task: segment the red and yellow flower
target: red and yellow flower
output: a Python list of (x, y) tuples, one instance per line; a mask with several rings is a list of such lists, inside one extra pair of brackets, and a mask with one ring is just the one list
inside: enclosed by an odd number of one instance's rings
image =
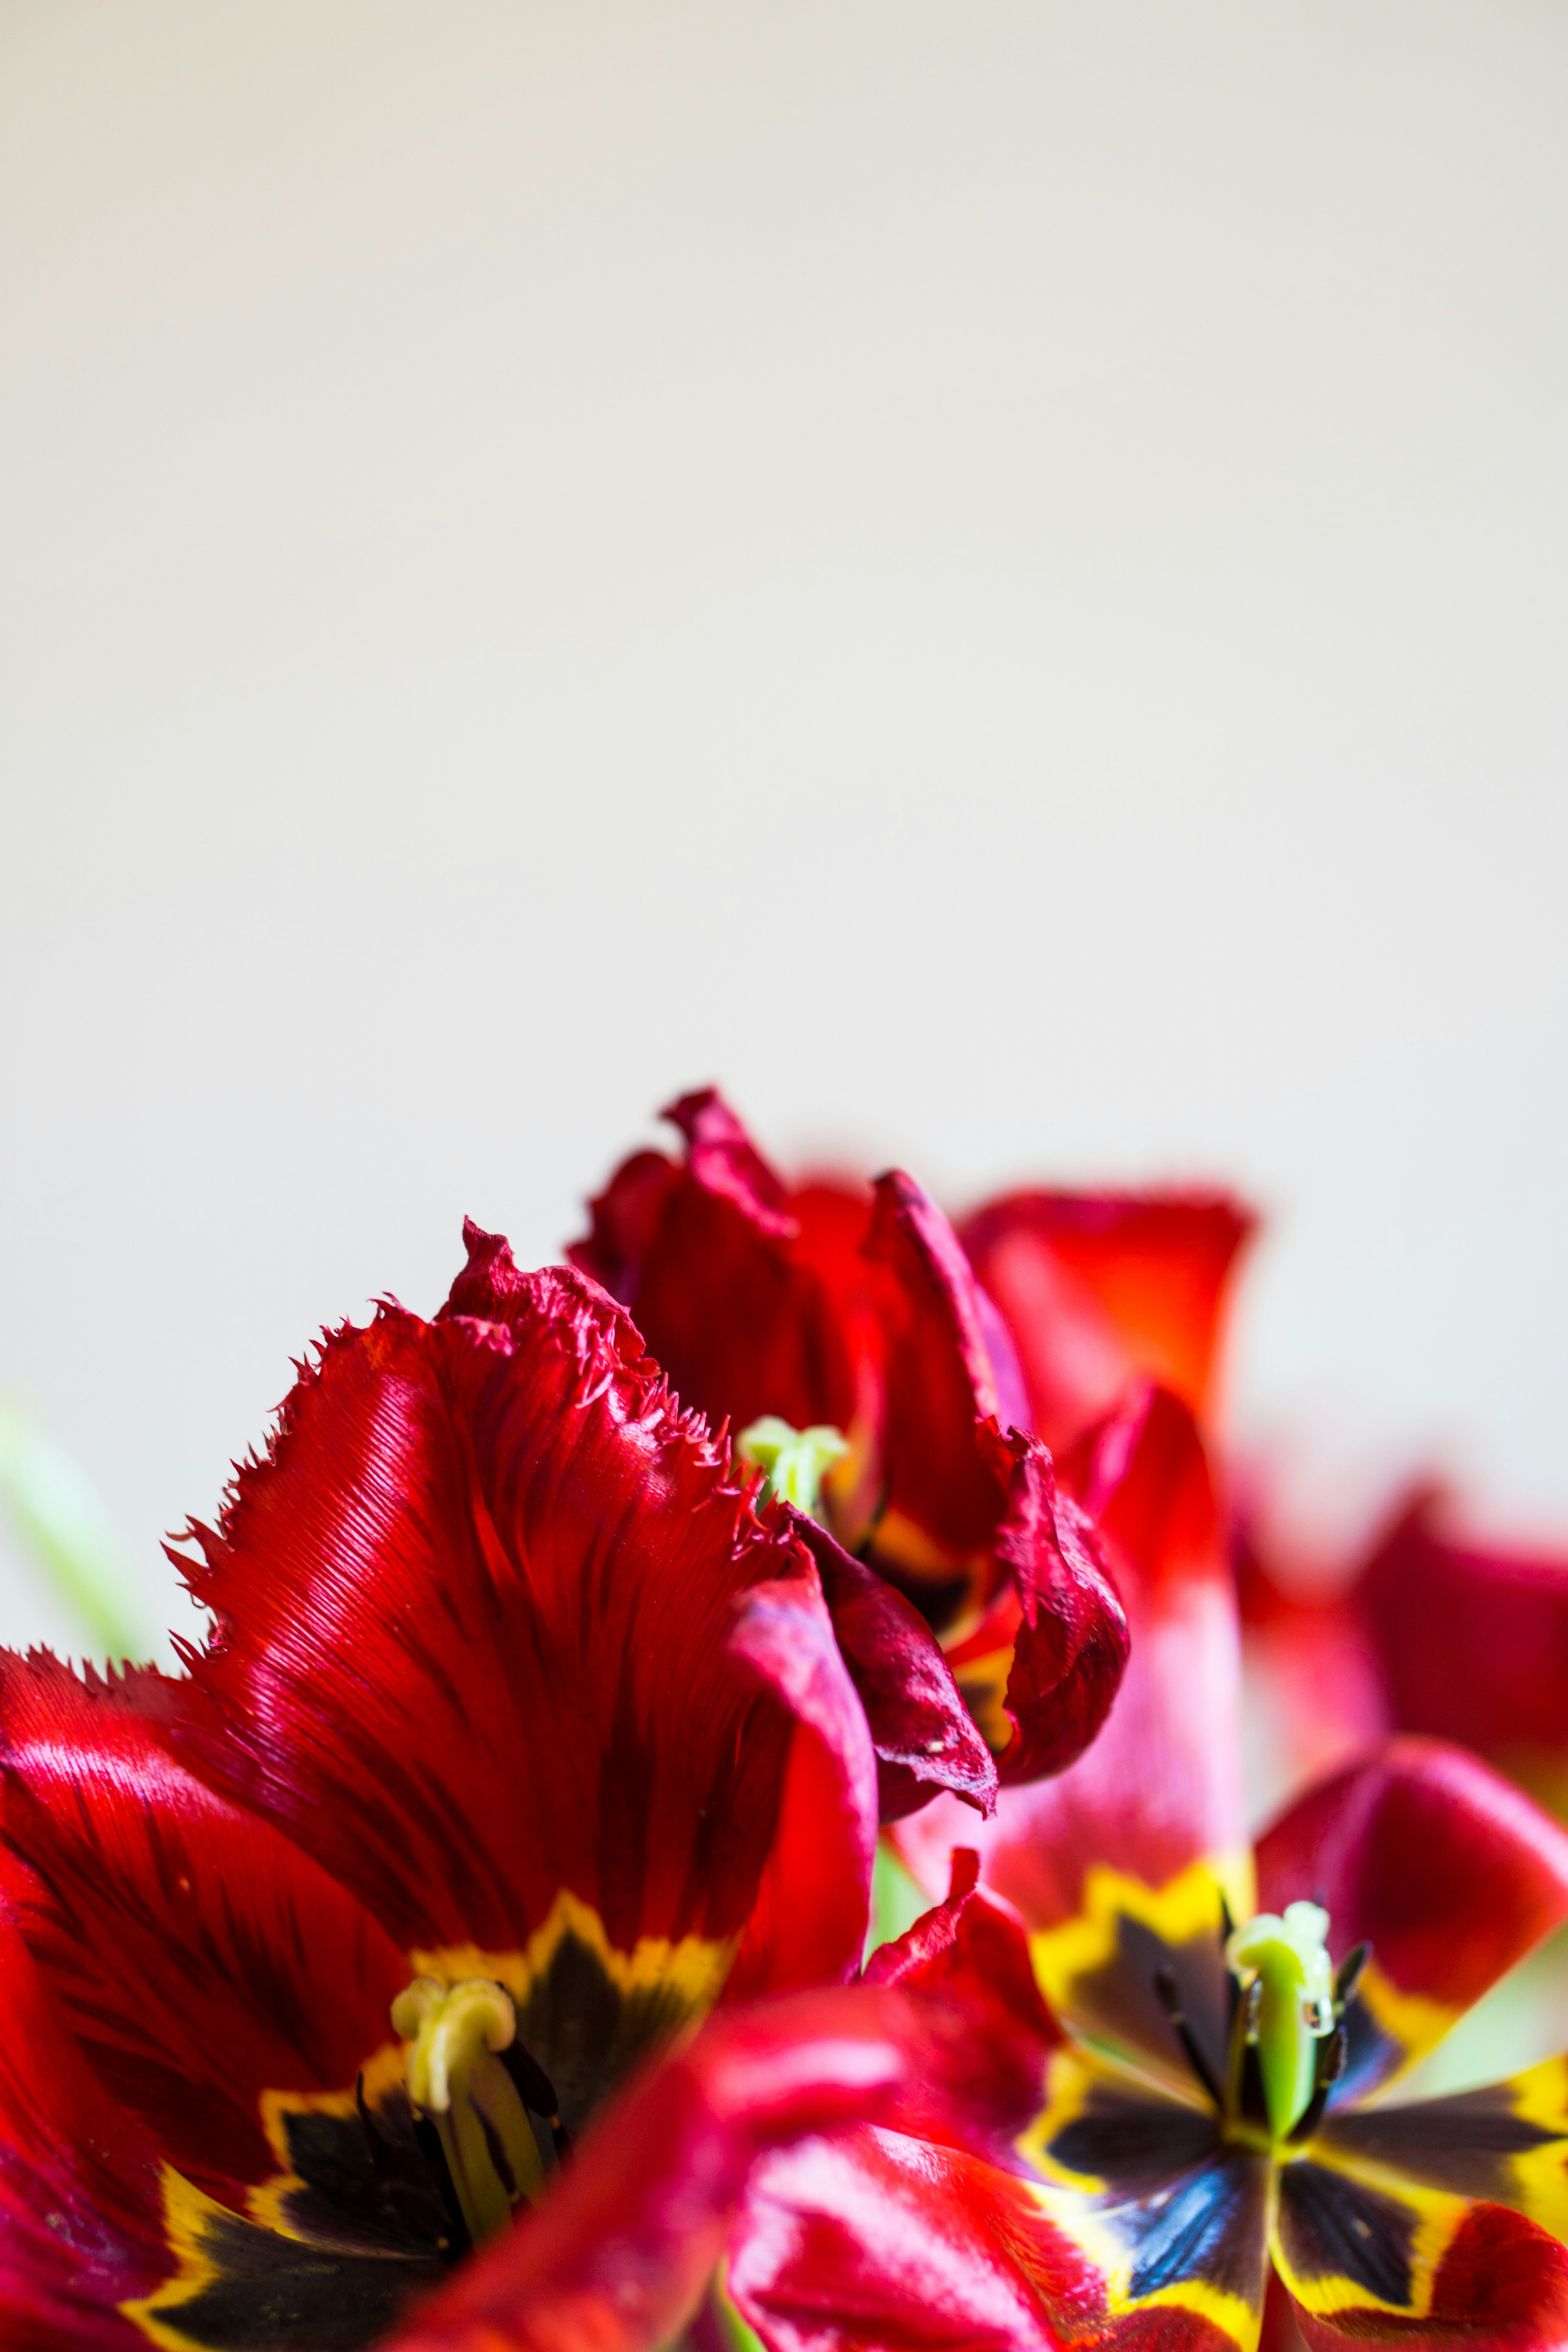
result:
[[(1386, 1743), (1307, 1794), (1251, 1847), (1243, 1832), (1237, 1729), (1237, 1636), (1220, 1520), (1191, 1412), (1158, 1391), (1087, 1445), (1078, 1474), (1123, 1577), (1134, 1639), (1130, 1672), (1100, 1741), (1058, 1780), (1004, 1793), (973, 1853), (957, 1854), (949, 1898), (873, 1964), (873, 1974), (924, 2003), (948, 2055), (890, 2125), (850, 2130), (768, 2159), (753, 2178), (731, 2284), (773, 2352), (959, 2346), (980, 2351), (1247, 2352), (1291, 2309), (1308, 2344), (1550, 2347), (1568, 2335), (1568, 2059), (1484, 2090), (1422, 2102), (1401, 2095), (1408, 2073), (1471, 2002), (1568, 1914), (1568, 1837), (1524, 1796), (1462, 1750), (1421, 1738)], [(947, 1806), (918, 1816), (898, 1833), (911, 1859), (933, 1874), (963, 1825)]]
[(5, 1914), (0, 1924), (0, 2335), (10, 2352), (68, 2346), (346, 2352), (399, 2329), (409, 2346), (494, 2345), (631, 2351), (682, 2326), (721, 2248), (728, 2212), (757, 2149), (879, 2103), (904, 2070), (898, 2000), (847, 1988), (865, 1938), (877, 1811), (876, 1755), (809, 1551), (781, 1508), (762, 1512), (700, 1419), (679, 1409), (626, 1315), (575, 1272), (518, 1275), (501, 1244), (472, 1234), (469, 1267), (434, 1323), (392, 1307), (329, 1338), (287, 1402), (266, 1456), (239, 1469), (216, 1528), (195, 1528), (191, 1585), (216, 1624), (183, 1678), (78, 1675), (42, 1654), (0, 1663)]

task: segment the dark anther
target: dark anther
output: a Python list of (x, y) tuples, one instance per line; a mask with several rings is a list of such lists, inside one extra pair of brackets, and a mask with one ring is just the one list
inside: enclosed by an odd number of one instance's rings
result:
[[(538, 2141), (542, 2130), (547, 2130), (557, 2165), (563, 2161), (571, 2147), (570, 2137), (561, 2119), (558, 2097), (545, 2071), (521, 2043), (516, 2039), (499, 2056), (520, 2095)], [(541, 2141), (542, 2159), (546, 2154)]]
[(1224, 2112), (1225, 2101), (1207, 2058), (1193, 2032), (1184, 2011), (1179, 1982), (1172, 1967), (1163, 1963), (1154, 1971), (1153, 1986), (1190, 2064), (1217, 2111)]
[(559, 2102), (548, 2075), (520, 2040), (515, 2040), (498, 2054), (525, 2106), (553, 2123), (559, 2119)]
[(1339, 2023), (1331, 2034), (1323, 2038), (1319, 2046), (1316, 2074), (1316, 2084), (1327, 2090), (1341, 2079), (1345, 2071), (1348, 2061), (1348, 2035), (1343, 2025)]
[[(1237, 2008), (1240, 1997), (1240, 1981), (1236, 1972), (1226, 1961), (1226, 2025), (1227, 2044), (1234, 2041)], [(1222, 1961), (1234, 1928), (1234, 1917), (1227, 1899), (1222, 1889), (1219, 1893), (1220, 1923), (1219, 1937)]]
[(1371, 1945), (1363, 1940), (1353, 1948), (1341, 1964), (1335, 1978), (1334, 1993), (1336, 2007), (1342, 2007), (1353, 1997), (1371, 1955)]
[(489, 2116), (475, 2103), (475, 2108), (484, 2138), (489, 2161), (510, 2200), (515, 2205), (519, 2193), (517, 2180), (503, 2143)]
[(436, 2180), (451, 2235), (440, 2247), (445, 2259), (451, 2263), (470, 2250), (471, 2240), (460, 2209), (438, 2130), (429, 2119), (416, 2111), (413, 2117), (414, 2130), (419, 2150)]

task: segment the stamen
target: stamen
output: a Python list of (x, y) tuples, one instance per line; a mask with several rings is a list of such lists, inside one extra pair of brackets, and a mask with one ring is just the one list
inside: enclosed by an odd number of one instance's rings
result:
[(750, 1424), (735, 1442), (741, 1459), (764, 1471), (763, 1496), (778, 1496), (811, 1517), (819, 1517), (821, 1486), (826, 1472), (849, 1450), (847, 1438), (832, 1425), (816, 1424), (798, 1431), (777, 1415), (765, 1415)]
[(1334, 1981), (1334, 1999), (1337, 2006), (1342, 2009), (1354, 1996), (1371, 1955), (1371, 1945), (1363, 1940), (1354, 1947), (1341, 1964)]
[(476, 2244), (508, 2226), (516, 2202), (533, 2196), (543, 2184), (543, 2164), (526, 2107), (502, 2056), (515, 2042), (516, 2017), (512, 2000), (500, 1985), (474, 1978), (449, 1988), (426, 1977), (410, 1983), (391, 2005), (393, 2029), (408, 2042), (405, 2084), (416, 2116), (435, 2131), (469, 2239)]
[(1223, 2092), (1187, 2019), (1176, 1973), (1167, 1963), (1156, 1969), (1153, 1979), (1155, 1990), (1191, 2066), (1215, 2107), (1223, 2115), (1226, 2105)]
[(1265, 2111), (1271, 2137), (1277, 2142), (1286, 2139), (1306, 2112), (1319, 2084), (1319, 2043), (1334, 2032), (1337, 2021), (1334, 1982), (1326, 1948), (1330, 1915), (1315, 1903), (1295, 1902), (1282, 1915), (1261, 1914), (1228, 1937), (1225, 1951), (1228, 1965), (1241, 1975), (1244, 1990), (1241, 2015), (1244, 2042), (1256, 2047)]

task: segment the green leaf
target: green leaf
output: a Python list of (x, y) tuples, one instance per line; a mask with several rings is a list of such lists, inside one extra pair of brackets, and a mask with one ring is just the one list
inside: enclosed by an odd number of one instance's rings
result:
[(886, 1833), (879, 1839), (875, 1858), (872, 1894), (872, 1922), (867, 1948), (867, 1953), (902, 1936), (931, 1906), (927, 1897), (900, 1860)]
[(147, 1655), (153, 1645), (143, 1638), (131, 1570), (107, 1511), (88, 1479), (70, 1455), (19, 1409), (0, 1404), (0, 1500), (26, 1551), (73, 1612), (98, 1654), (110, 1658), (135, 1658)]
[(730, 2298), (721, 2272), (715, 2278), (710, 2295), (710, 2306), (730, 2352), (766, 2352), (760, 2337), (742, 2317)]

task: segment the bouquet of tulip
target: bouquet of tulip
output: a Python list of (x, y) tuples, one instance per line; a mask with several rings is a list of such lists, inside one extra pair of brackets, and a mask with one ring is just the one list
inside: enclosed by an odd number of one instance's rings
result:
[[(1568, 1916), (1568, 1832), (1497, 1767), (1525, 1757), (1539, 1796), (1568, 1754), (1568, 1570), (1467, 1548), (1422, 1499), (1327, 1602), (1294, 1600), (1231, 1505), (1212, 1397), (1227, 1291), (1251, 1220), (1223, 1195), (1015, 1193), (954, 1226), (910, 1175), (785, 1183), (711, 1091), (673, 1106), (681, 1152), (638, 1151), (614, 1173), (564, 1263), (530, 1273), (477, 1226), (447, 1302), (429, 1321), (394, 1303), (325, 1335), (210, 1526), (193, 1522), (179, 1559), (212, 1631), (176, 1673), (0, 1655), (5, 2031), (0, 2039), (0, 2341), (8, 2352), (572, 2352), (763, 2345), (773, 2352), (1251, 2352), (1258, 2346), (1541, 2348), (1568, 2344), (1568, 2060), (1472, 2092), (1412, 2098), (1406, 2079), (1459, 2015)], [(1242, 1607), (1280, 1659), (1356, 1657), (1355, 1709), (1331, 1671), (1279, 1680), (1328, 1769), (1250, 1842), (1239, 1768)]]

